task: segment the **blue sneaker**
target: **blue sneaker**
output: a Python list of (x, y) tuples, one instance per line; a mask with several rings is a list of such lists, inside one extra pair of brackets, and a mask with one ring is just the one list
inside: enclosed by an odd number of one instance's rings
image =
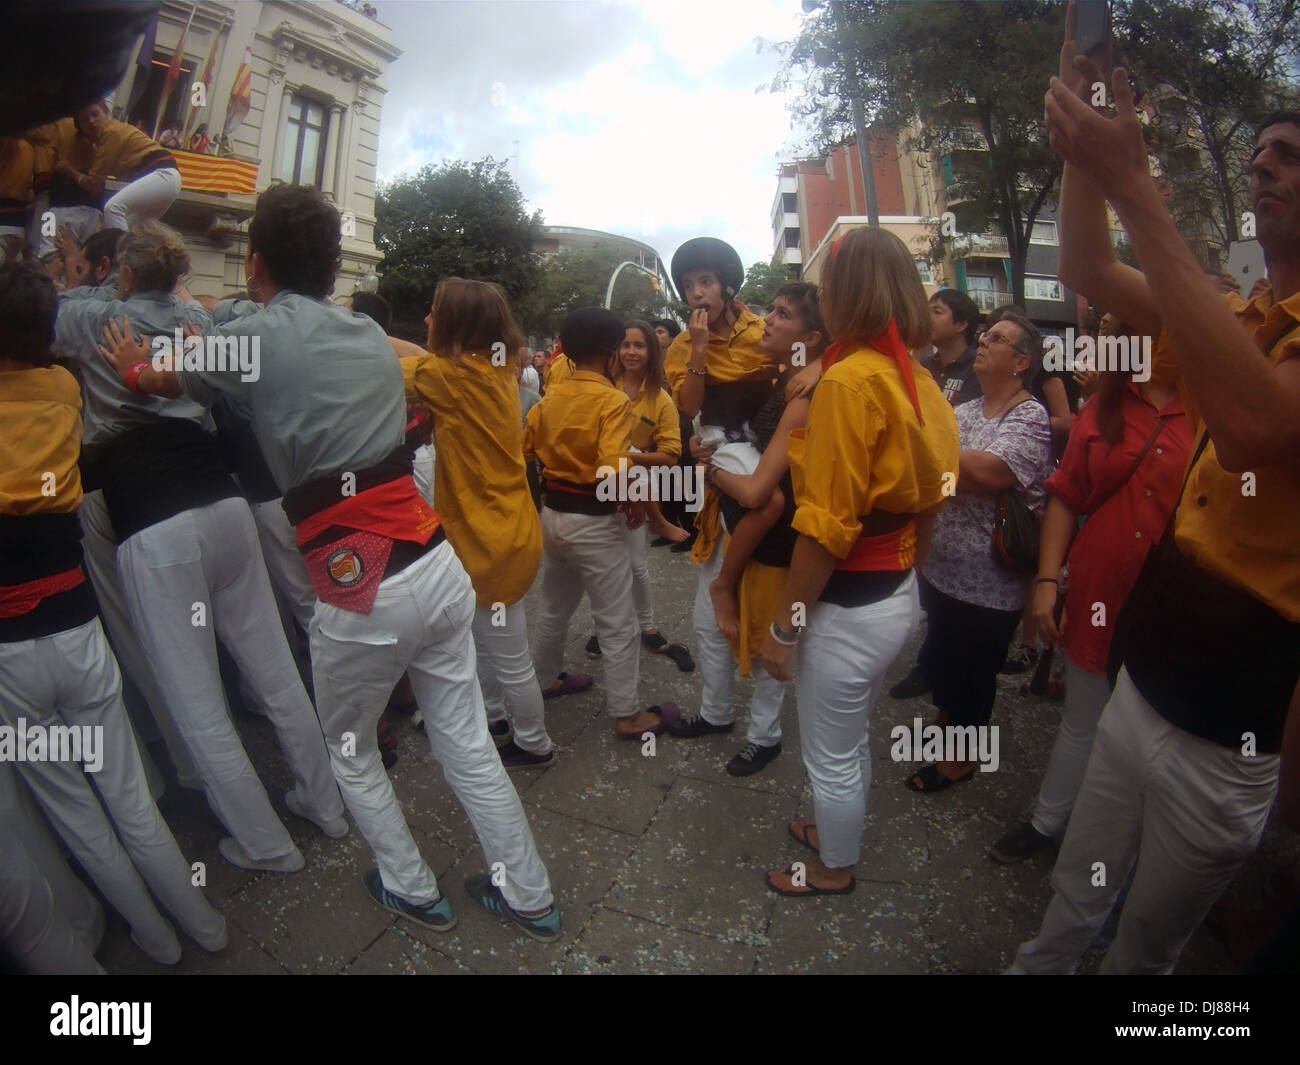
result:
[(410, 903), (388, 891), (383, 885), (379, 869), (373, 868), (363, 875), (363, 883), (372, 900), (385, 909), (411, 919), (436, 932), (450, 931), (457, 925), (457, 918), (448, 899), (444, 895), (434, 902), (422, 907)]
[(509, 906), (498, 887), (493, 884), (489, 874), (477, 874), (466, 879), (465, 886), (472, 899), (489, 911), (513, 922), (536, 941), (549, 942), (559, 940), (561, 929), (558, 910), (553, 904), (544, 914), (534, 917), (525, 916)]

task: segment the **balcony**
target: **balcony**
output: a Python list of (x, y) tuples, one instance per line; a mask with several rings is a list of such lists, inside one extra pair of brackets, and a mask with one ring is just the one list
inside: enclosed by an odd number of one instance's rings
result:
[(955, 254), (966, 256), (1009, 256), (1009, 245), (1006, 237), (985, 232), (985, 233), (964, 234), (953, 239), (953, 250)]
[(972, 290), (967, 293), (972, 299), (980, 311), (986, 313), (991, 312), (997, 307), (1013, 303), (1013, 294), (1009, 292), (989, 290)]

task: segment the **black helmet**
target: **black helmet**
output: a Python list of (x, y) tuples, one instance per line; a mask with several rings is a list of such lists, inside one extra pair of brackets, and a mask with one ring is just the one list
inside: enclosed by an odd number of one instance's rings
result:
[(724, 298), (732, 300), (744, 284), (744, 270), (741, 259), (735, 249), (720, 239), (709, 237), (698, 237), (687, 241), (678, 248), (673, 256), (670, 273), (678, 292), (685, 298), (682, 279), (686, 272), (706, 268), (716, 270), (724, 288)]

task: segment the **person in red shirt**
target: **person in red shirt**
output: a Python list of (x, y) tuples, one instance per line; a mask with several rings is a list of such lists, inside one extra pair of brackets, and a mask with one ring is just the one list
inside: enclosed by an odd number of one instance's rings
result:
[[(1050, 496), (1040, 535), (1039, 573), (1030, 606), (1039, 634), (1047, 645), (1061, 644), (1066, 657), (1066, 699), (1062, 718), (1032, 816), (994, 843), (989, 856), (1002, 863), (1027, 859), (1063, 833), (1088, 764), (1100, 714), (1110, 695), (1106, 666), (1115, 618), (1133, 586), (1149, 549), (1162, 538), (1176, 501), (1191, 441), (1175, 377), (1156, 373), (1143, 383), (1119, 371), (1101, 374), (1100, 390), (1082, 408), (1058, 468), (1044, 484)], [(1058, 628), (1053, 616), (1063, 561), (1067, 567), (1064, 613)], [(1133, 331), (1120, 324), (1116, 335), (1129, 337)]]

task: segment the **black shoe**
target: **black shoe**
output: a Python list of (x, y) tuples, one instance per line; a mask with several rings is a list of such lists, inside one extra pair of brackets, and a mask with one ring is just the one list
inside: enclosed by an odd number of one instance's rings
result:
[(1002, 837), (994, 844), (989, 853), (990, 857), (999, 862), (1008, 864), (1025, 860), (1052, 843), (1052, 837), (1043, 835), (1035, 829), (1031, 823), (1027, 822)]
[(674, 542), (665, 537), (659, 536), (661, 537), (656, 537), (649, 542), (649, 546), (653, 548), (666, 546)]
[(1027, 672), (1035, 667), (1038, 657), (1038, 652), (1036, 648), (1021, 644), (1007, 659), (999, 673), (1013, 675)]
[(385, 770), (390, 770), (394, 768), (398, 761), (398, 752), (394, 750), (381, 749), (381, 758)]
[(511, 742), (513, 733), (512, 726), (508, 718), (493, 722), (489, 722), (489, 731), (498, 749)]
[(691, 551), (694, 544), (695, 538), (693, 534), (691, 537), (686, 540), (674, 544), (668, 549), (673, 553), (685, 553)]
[(668, 646), (668, 641), (657, 631), (642, 633), (641, 640), (644, 646), (651, 651), (656, 653)]
[(695, 738), (702, 735), (717, 733), (721, 734), (733, 732), (734, 722), (723, 725), (715, 725), (705, 720), (699, 712), (689, 715), (685, 715), (669, 726), (669, 733), (679, 738)]
[(597, 635), (592, 635), (585, 646), (585, 651), (588, 657), (595, 658), (601, 657), (602, 653), (598, 641)]
[(901, 680), (889, 689), (889, 696), (894, 699), (908, 699), (920, 696), (931, 690), (932, 684), (930, 680), (922, 671), (918, 664)]
[(537, 768), (542, 768), (554, 764), (555, 760), (554, 748), (545, 755), (539, 755), (528, 752), (518, 746), (512, 741), (498, 747), (498, 752), (507, 770), (517, 770)]
[(758, 773), (781, 753), (782, 747), (779, 742), (772, 746), (764, 746), (751, 742), (726, 764), (726, 770), (731, 776), (743, 777)]

